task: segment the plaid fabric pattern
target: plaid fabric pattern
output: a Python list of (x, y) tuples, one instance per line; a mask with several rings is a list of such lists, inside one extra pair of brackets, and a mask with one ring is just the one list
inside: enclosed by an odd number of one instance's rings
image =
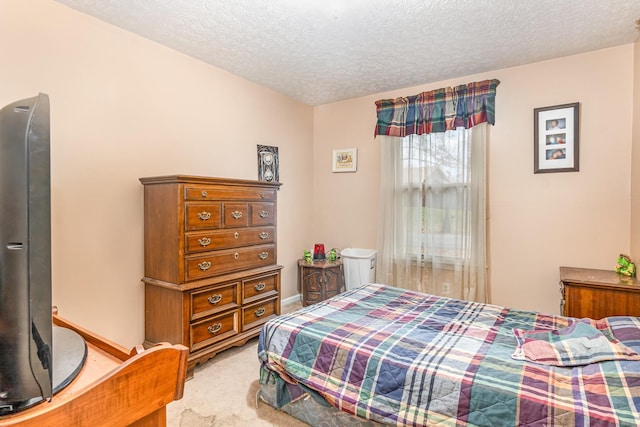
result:
[(425, 134), (443, 132), (461, 127), (470, 128), (481, 123), (495, 124), (495, 99), (496, 91), (499, 81), (494, 79), (457, 86), (453, 88), (449, 87), (421, 93), (418, 95), (393, 99), (385, 99), (376, 101), (377, 113), (377, 122), (374, 135), (385, 135), (402, 137), (413, 134)]
[[(542, 365), (511, 358), (517, 345), (513, 329), (538, 330), (555, 330), (567, 327), (578, 320), (417, 293), (381, 285), (370, 284), (270, 321), (262, 328), (258, 350), (263, 369), (291, 384), (297, 383), (318, 392), (332, 405), (348, 413), (390, 425), (405, 426), (553, 426), (618, 426), (635, 425), (640, 417), (640, 362), (631, 360), (606, 361), (577, 367), (562, 367)], [(637, 352), (640, 348), (640, 317), (609, 317), (609, 326), (615, 338)]]

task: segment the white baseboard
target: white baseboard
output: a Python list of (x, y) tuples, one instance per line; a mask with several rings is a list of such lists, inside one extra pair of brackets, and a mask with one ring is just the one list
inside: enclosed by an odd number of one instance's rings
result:
[(298, 302), (300, 302), (300, 298), (301, 298), (300, 294), (296, 294), (296, 295), (289, 297), (285, 299), (281, 300), (281, 306), (282, 306)]

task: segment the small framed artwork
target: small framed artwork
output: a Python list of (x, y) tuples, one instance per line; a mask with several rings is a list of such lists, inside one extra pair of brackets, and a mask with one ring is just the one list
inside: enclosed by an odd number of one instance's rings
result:
[(257, 145), (258, 165), (258, 181), (275, 182), (279, 182), (279, 168), (278, 147), (262, 145)]
[(356, 172), (357, 168), (357, 148), (349, 148), (347, 149), (333, 149), (333, 155), (332, 172)]
[(579, 171), (579, 102), (534, 109), (534, 173), (566, 172)]

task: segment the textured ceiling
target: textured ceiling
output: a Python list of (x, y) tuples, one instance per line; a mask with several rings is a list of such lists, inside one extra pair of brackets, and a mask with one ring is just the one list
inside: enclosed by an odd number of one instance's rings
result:
[(569, 55), (633, 42), (638, 35), (636, 19), (640, 18), (640, 0), (284, 0), (55, 0), (61, 3), (311, 105), (315, 105)]

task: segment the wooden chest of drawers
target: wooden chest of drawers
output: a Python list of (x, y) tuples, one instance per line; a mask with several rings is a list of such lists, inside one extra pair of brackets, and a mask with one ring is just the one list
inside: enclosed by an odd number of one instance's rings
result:
[(189, 348), (188, 375), (192, 375), (195, 365), (232, 346), (242, 345), (249, 339), (259, 334), (261, 324), (280, 313), (280, 272), (282, 266), (277, 265), (277, 184), (254, 181), (174, 175), (139, 179), (144, 184), (145, 298), (145, 345), (150, 346), (162, 342), (179, 343)]

